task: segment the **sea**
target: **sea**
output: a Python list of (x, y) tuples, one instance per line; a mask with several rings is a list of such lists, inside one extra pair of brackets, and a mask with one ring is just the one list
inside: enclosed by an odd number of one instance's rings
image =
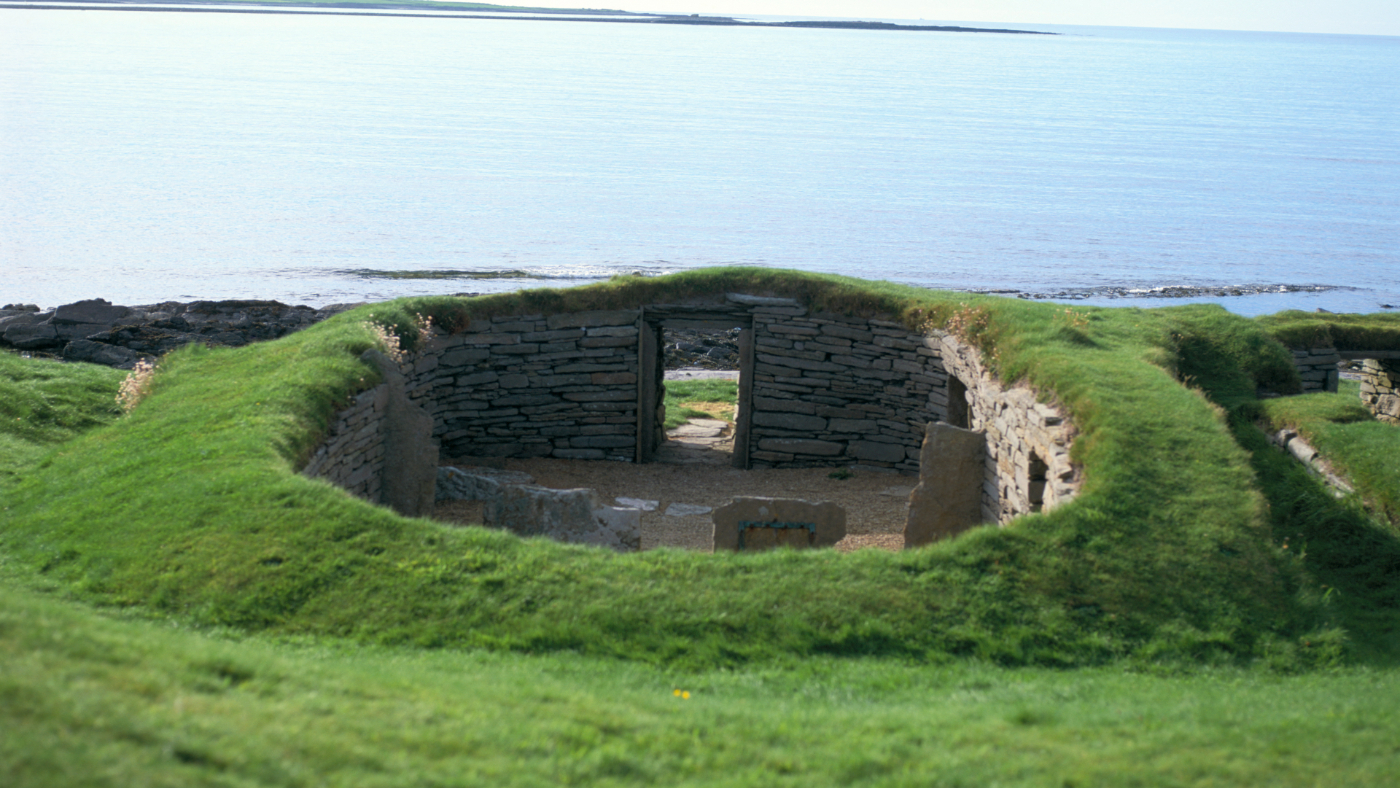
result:
[(754, 266), (834, 273), (927, 287), (1124, 308), (1213, 301), (1247, 316), (1293, 309), (1383, 313), (1400, 306), (1400, 37), (1009, 25), (1058, 35), (720, 27), (476, 18), (237, 14), (12, 8), (0, 2), (0, 302), (57, 305), (95, 296), (126, 305), (197, 299), (264, 299), (317, 306), (427, 294), (479, 293), (585, 284), (620, 274), (656, 275), (708, 266)]

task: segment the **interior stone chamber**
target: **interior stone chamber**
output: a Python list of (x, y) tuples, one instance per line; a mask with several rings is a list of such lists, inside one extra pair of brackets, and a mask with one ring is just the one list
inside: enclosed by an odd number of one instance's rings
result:
[[(550, 458), (649, 462), (665, 438), (663, 332), (667, 328), (739, 329), (740, 367), (733, 463), (738, 468), (863, 467), (916, 475), (928, 425), (941, 421), (986, 435), (981, 486), (981, 521), (1000, 522), (1062, 503), (1073, 495), (1080, 481), (1068, 455), (1074, 427), (1063, 413), (1025, 388), (1005, 388), (982, 368), (979, 353), (941, 332), (922, 335), (893, 320), (812, 312), (795, 300), (723, 293), (708, 300), (614, 311), (502, 316), (473, 321), (460, 332), (440, 335), (402, 363), (405, 393), (431, 420), (431, 436), (444, 456), (456, 458)], [(371, 390), (339, 418), (304, 473), (325, 477), (369, 499), (386, 486), (378, 477), (396, 472), (375, 436), (383, 397)]]

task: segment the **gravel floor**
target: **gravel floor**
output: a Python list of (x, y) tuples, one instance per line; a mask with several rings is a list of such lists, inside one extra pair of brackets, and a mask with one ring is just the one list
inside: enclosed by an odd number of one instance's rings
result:
[[(908, 496), (917, 479), (892, 473), (858, 470), (848, 479), (831, 479), (829, 468), (740, 470), (716, 464), (636, 464), (615, 462), (546, 459), (506, 460), (505, 468), (530, 474), (542, 486), (560, 489), (583, 487), (596, 489), (604, 500), (613, 504), (618, 496), (659, 502), (655, 510), (642, 512), (642, 550), (669, 547), (710, 550), (712, 522), (709, 515), (669, 516), (663, 513), (673, 503), (717, 507), (737, 496), (785, 497), (837, 503), (847, 511), (847, 537), (836, 549), (846, 551), (867, 547), (900, 550)], [(434, 519), (463, 524), (480, 523), (481, 503), (452, 501), (440, 504), (435, 510)], [(445, 465), (459, 464), (446, 459)]]

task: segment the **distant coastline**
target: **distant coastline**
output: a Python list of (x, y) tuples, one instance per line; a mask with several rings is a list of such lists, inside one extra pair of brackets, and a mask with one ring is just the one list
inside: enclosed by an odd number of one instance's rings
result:
[(623, 24), (659, 24), (703, 26), (833, 29), (1057, 35), (1049, 32), (1007, 29), (928, 25), (905, 25), (884, 22), (829, 20), (767, 22), (747, 21), (729, 17), (643, 13), (611, 10), (548, 8), (408, 0), (401, 2), (340, 2), (229, 0), (76, 0), (80, 5), (0, 1), (0, 8), (27, 10), (78, 10), (197, 13), (391, 17), (592, 22)]

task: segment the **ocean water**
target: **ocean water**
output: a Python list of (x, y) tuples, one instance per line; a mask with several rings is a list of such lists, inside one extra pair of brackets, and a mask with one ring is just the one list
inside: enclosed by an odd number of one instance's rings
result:
[[(1024, 292), (1126, 307), (1209, 299), (1246, 315), (1296, 308), (1370, 312), (1400, 301), (1400, 38), (1063, 27), (1061, 36), (695, 27), (502, 20), (363, 18), (0, 9), (0, 301), (54, 305), (92, 296), (132, 304), (172, 299), (259, 298), (313, 304), (582, 283), (624, 272), (661, 273), (713, 265), (754, 265), (839, 273), (940, 288)], [(1106, 297), (1111, 293), (1180, 286), (1226, 287), (1267, 285), (1267, 294), (1179, 299)]]

